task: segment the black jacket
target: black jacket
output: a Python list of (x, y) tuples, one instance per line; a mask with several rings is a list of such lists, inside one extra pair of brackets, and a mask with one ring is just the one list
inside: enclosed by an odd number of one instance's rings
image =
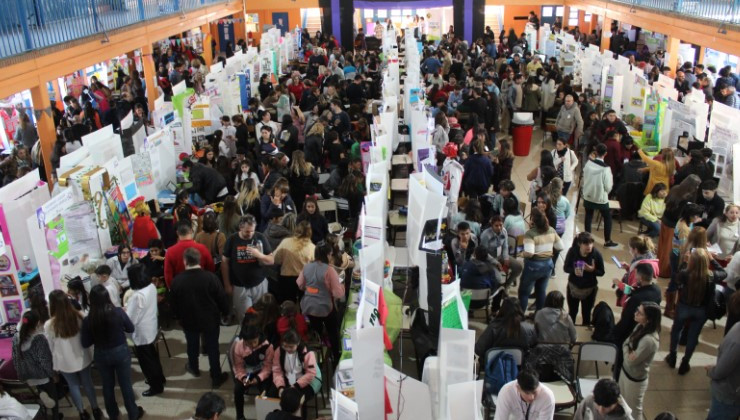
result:
[(687, 164), (681, 167), (676, 173), (674, 179), (674, 185), (678, 185), (687, 177), (692, 174), (696, 175), (700, 177), (702, 181), (710, 180), (713, 176), (713, 171), (710, 173), (709, 168), (704, 162), (696, 163), (692, 160)]
[(194, 163), (190, 170), (189, 179), (192, 184), (188, 191), (199, 194), (208, 204), (215, 202), (221, 191), (228, 187), (225, 178), (219, 172), (214, 169), (198, 163)]
[(200, 269), (187, 269), (174, 278), (170, 290), (170, 303), (182, 326), (185, 331), (203, 332), (220, 326), (220, 316), (229, 313), (230, 307), (227, 295), (216, 274)]
[(614, 339), (614, 343), (620, 346), (629, 336), (632, 332), (636, 324), (634, 319), (634, 315), (640, 305), (644, 302), (653, 302), (660, 305), (661, 299), (661, 292), (660, 288), (657, 284), (653, 283), (651, 285), (637, 288), (634, 288), (622, 311), (620, 320), (615, 326), (612, 335)]
[(717, 217), (721, 216), (724, 210), (725, 206), (725, 201), (716, 193), (712, 200), (706, 200), (701, 194), (697, 200), (697, 204), (704, 206), (704, 213), (702, 216), (702, 221), (695, 225), (704, 227), (705, 229), (708, 228), (712, 221)]
[(616, 119), (613, 123), (609, 122), (608, 119), (604, 118), (598, 124), (596, 132), (596, 136), (602, 144), (606, 139), (609, 133), (613, 131), (617, 131), (623, 138), (631, 137), (624, 123), (620, 119)]

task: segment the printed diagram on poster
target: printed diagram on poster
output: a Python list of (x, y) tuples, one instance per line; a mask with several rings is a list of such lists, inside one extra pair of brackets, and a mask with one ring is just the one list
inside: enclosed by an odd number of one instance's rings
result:
[(3, 297), (7, 297), (18, 296), (19, 294), (15, 281), (13, 274), (2, 274), (0, 277), (0, 293)]
[(4, 301), (3, 304), (6, 316), (6, 321), (10, 323), (20, 323), (21, 319), (23, 308), (21, 300), (11, 300), (7, 301)]
[(153, 185), (152, 167), (149, 151), (144, 151), (140, 153), (132, 156), (132, 164), (137, 186)]

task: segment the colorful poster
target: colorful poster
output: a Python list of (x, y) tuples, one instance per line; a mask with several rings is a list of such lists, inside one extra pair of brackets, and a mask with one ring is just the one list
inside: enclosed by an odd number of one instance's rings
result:
[(39, 228), (43, 229), (45, 236), (49, 262), (51, 270), (51, 279), (55, 288), (61, 287), (62, 266), (68, 266), (69, 241), (67, 236), (65, 219), (67, 210), (75, 203), (74, 193), (71, 187), (63, 190), (60, 194), (53, 197), (36, 211), (36, 218)]
[(6, 316), (6, 321), (9, 323), (19, 323), (21, 320), (23, 309), (21, 300), (12, 300), (8, 301), (4, 301), (3, 304)]
[(149, 151), (143, 151), (136, 155), (132, 156), (132, 163), (136, 184), (139, 187), (153, 184), (152, 168), (150, 155)]
[(4, 297), (10, 297), (19, 295), (18, 289), (13, 274), (4, 274), (0, 276), (0, 294)]
[(106, 195), (108, 204), (108, 223), (112, 244), (130, 243), (133, 227), (133, 221), (128, 210), (125, 199), (121, 190), (118, 185), (114, 183)]

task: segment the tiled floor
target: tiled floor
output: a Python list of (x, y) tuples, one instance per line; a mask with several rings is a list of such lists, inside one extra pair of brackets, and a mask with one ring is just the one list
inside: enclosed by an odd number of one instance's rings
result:
[[(692, 370), (683, 377), (667, 367), (662, 360), (668, 349), (671, 320), (664, 318), (661, 335), (661, 350), (652, 366), (648, 391), (645, 400), (646, 419), (651, 419), (661, 412), (669, 409), (682, 419), (705, 419), (709, 404), (709, 381), (705, 376), (703, 366), (714, 363), (717, 348), (722, 336), (724, 321), (718, 322), (716, 331), (709, 323), (704, 327), (698, 347), (692, 361)], [(146, 418), (157, 419), (185, 419), (192, 415), (198, 398), (205, 392), (210, 390), (209, 377), (194, 378), (185, 372), (184, 365), (186, 360), (184, 335), (178, 328), (165, 333), (173, 358), (167, 358), (164, 346), (160, 344), (163, 365), (168, 381), (165, 392), (159, 396), (148, 398), (139, 396), (147, 387), (135, 361), (133, 366), (134, 386), (139, 402), (147, 412)], [(601, 232), (594, 232), (597, 239), (597, 245), (604, 255), (608, 272), (600, 281), (598, 300), (604, 300), (610, 303), (614, 302), (614, 291), (610, 287), (611, 279), (622, 274), (609, 260), (613, 254), (622, 260), (629, 259), (624, 244), (612, 250), (603, 248), (603, 237)], [(528, 186), (526, 175), (537, 163), (537, 159), (516, 158), (513, 174), (519, 196), (523, 197)], [(613, 238), (617, 243), (626, 244), (630, 236), (636, 234), (636, 222), (623, 222), (624, 233), (619, 233), (619, 225), (615, 223)], [(227, 382), (217, 392), (227, 400), (227, 408), (223, 418), (232, 420), (235, 416), (231, 384)], [(404, 362), (403, 371), (408, 374), (416, 375), (412, 346), (407, 342), (403, 344)], [(561, 271), (562, 257), (557, 269), (559, 274), (549, 282), (549, 289), (565, 292), (567, 278)], [(222, 353), (227, 349), (228, 343), (235, 333), (235, 327), (222, 328), (220, 340)], [(573, 231), (582, 229), (582, 215), (578, 214), (575, 225), (570, 223), (564, 239), (566, 245), (572, 241)], [(536, 130), (530, 156), (537, 157), (541, 148), (541, 132)], [(254, 410), (251, 398), (247, 398), (246, 415), (254, 419)], [(77, 418), (73, 409), (63, 409), (66, 418)], [(201, 357), (201, 370), (207, 366), (207, 358)], [(222, 354), (222, 367), (228, 370), (228, 363)], [(399, 359), (398, 354), (394, 354), (394, 364), (398, 367)], [(564, 413), (557, 418), (567, 419), (571, 416)], [(574, 204), (575, 198), (574, 191), (569, 197)], [(666, 281), (660, 279), (661, 288), (666, 286)], [(615, 307), (615, 316), (619, 317), (619, 309)], [(119, 405), (124, 408), (119, 394)], [(326, 409), (321, 414), (329, 414)], [(99, 400), (102, 407), (102, 394)]]

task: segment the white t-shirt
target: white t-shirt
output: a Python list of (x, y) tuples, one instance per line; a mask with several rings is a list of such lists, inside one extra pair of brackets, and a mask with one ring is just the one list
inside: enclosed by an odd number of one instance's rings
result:
[(539, 386), (537, 396), (533, 402), (529, 404), (522, 400), (517, 387), (517, 381), (515, 380), (504, 385), (498, 394), (496, 405), (496, 411), (494, 420), (549, 420), (553, 418), (555, 407), (555, 400), (554, 395), (550, 389), (543, 385)]

